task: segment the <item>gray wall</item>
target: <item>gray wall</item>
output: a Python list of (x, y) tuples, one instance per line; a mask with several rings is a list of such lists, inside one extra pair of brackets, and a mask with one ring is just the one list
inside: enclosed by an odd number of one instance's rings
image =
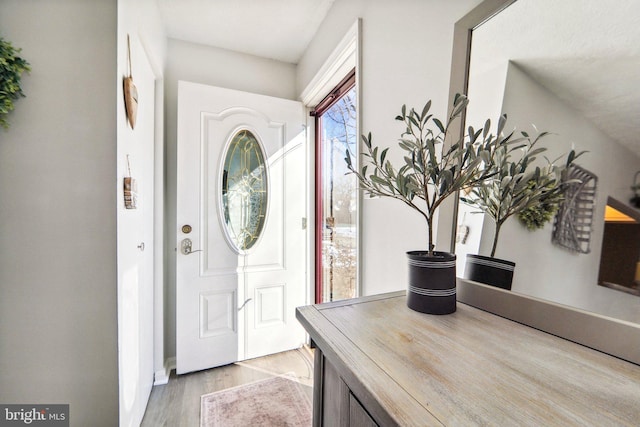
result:
[(1, 0), (0, 5), (0, 35), (23, 49), (22, 55), (31, 63), (33, 71), (23, 79), (27, 97), (18, 101), (16, 111), (10, 116), (11, 128), (7, 131), (0, 130), (0, 403), (70, 403), (71, 426), (113, 426), (118, 418), (117, 330), (116, 303), (116, 218), (115, 214), (116, 174), (116, 0), (58, 0)]

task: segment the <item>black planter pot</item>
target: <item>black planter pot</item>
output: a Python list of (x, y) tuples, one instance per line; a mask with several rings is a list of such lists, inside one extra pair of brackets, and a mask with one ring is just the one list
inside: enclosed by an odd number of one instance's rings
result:
[(422, 313), (433, 314), (449, 314), (456, 311), (456, 255), (444, 252), (434, 252), (434, 256), (427, 256), (427, 251), (412, 251), (407, 252), (409, 268), (409, 288), (407, 294), (407, 304), (409, 308)]
[(511, 290), (515, 266), (515, 262), (484, 256), (467, 254), (465, 269), (464, 278), (485, 284), (490, 285), (504, 289)]

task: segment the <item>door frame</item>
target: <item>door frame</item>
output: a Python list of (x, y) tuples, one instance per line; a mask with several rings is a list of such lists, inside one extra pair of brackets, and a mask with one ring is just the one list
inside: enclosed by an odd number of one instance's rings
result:
[[(307, 161), (308, 180), (307, 184), (308, 198), (307, 212), (309, 213), (308, 224), (315, 224), (317, 220), (316, 203), (316, 182), (315, 175), (317, 154), (315, 117), (311, 116), (311, 111), (349, 74), (351, 70), (355, 68), (356, 104), (356, 134), (361, 135), (362, 109), (361, 67), (362, 63), (362, 21), (359, 17), (352, 25), (342, 38), (324, 63), (302, 92), (300, 99), (307, 110), (307, 136), (308, 140)], [(315, 303), (317, 269), (316, 260), (319, 249), (315, 238), (316, 234), (315, 227), (308, 226), (307, 284), (310, 303)], [(362, 192), (358, 191), (356, 226), (358, 230), (356, 244), (356, 292), (358, 296), (363, 295), (362, 278), (362, 244), (363, 240), (362, 225)], [(358, 165), (361, 151), (361, 145), (358, 138), (356, 166)]]
[[(356, 84), (355, 67), (321, 100), (309, 114), (314, 117), (315, 149), (315, 183), (314, 187), (315, 191), (314, 198), (315, 206), (314, 210), (315, 214), (314, 229), (315, 252), (314, 261), (315, 269), (314, 282), (315, 296), (314, 301), (316, 304), (330, 301), (322, 301), (323, 289), (322, 246), (323, 222), (321, 221), (324, 207), (322, 194), (323, 184), (323, 172), (324, 158), (322, 154), (324, 147), (318, 142), (322, 141), (321, 130), (318, 124), (321, 116), (354, 87), (358, 90)], [(356, 239), (359, 239), (360, 231), (359, 197), (360, 191), (356, 196), (356, 200), (358, 215), (356, 218), (356, 228), (357, 232)], [(356, 297), (361, 293), (358, 284), (358, 268), (356, 268)], [(359, 163), (359, 159), (355, 159), (357, 169)], [(356, 140), (356, 146), (359, 152), (359, 145)], [(359, 127), (356, 132), (356, 136), (359, 135)], [(357, 249), (360, 242), (356, 241)], [(356, 103), (356, 110), (359, 108)], [(356, 121), (359, 119), (356, 114)], [(356, 262), (356, 267), (360, 264)], [(356, 250), (356, 254), (360, 251)]]

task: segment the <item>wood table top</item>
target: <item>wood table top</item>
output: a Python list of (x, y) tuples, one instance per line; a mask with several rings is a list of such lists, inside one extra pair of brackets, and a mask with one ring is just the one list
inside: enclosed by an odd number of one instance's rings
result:
[(298, 308), (297, 316), (325, 356), (331, 361), (354, 394), (365, 403), (369, 400), (376, 404), (367, 406), (374, 418), (400, 425), (474, 425), (521, 426), (525, 425), (640, 426), (640, 366), (460, 303), (455, 313), (442, 316), (422, 314), (407, 308), (404, 291), (388, 294)]

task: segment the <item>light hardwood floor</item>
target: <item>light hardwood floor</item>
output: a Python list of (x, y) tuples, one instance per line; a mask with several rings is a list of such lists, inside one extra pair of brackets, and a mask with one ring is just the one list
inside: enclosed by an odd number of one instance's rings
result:
[(200, 426), (200, 399), (202, 395), (271, 377), (284, 374), (291, 374), (301, 383), (308, 386), (309, 397), (312, 393), (313, 377), (313, 351), (307, 347), (298, 349), (198, 372), (178, 376), (172, 371), (168, 384), (153, 387), (142, 424), (143, 427), (169, 426), (174, 427), (182, 426), (195, 427)]

